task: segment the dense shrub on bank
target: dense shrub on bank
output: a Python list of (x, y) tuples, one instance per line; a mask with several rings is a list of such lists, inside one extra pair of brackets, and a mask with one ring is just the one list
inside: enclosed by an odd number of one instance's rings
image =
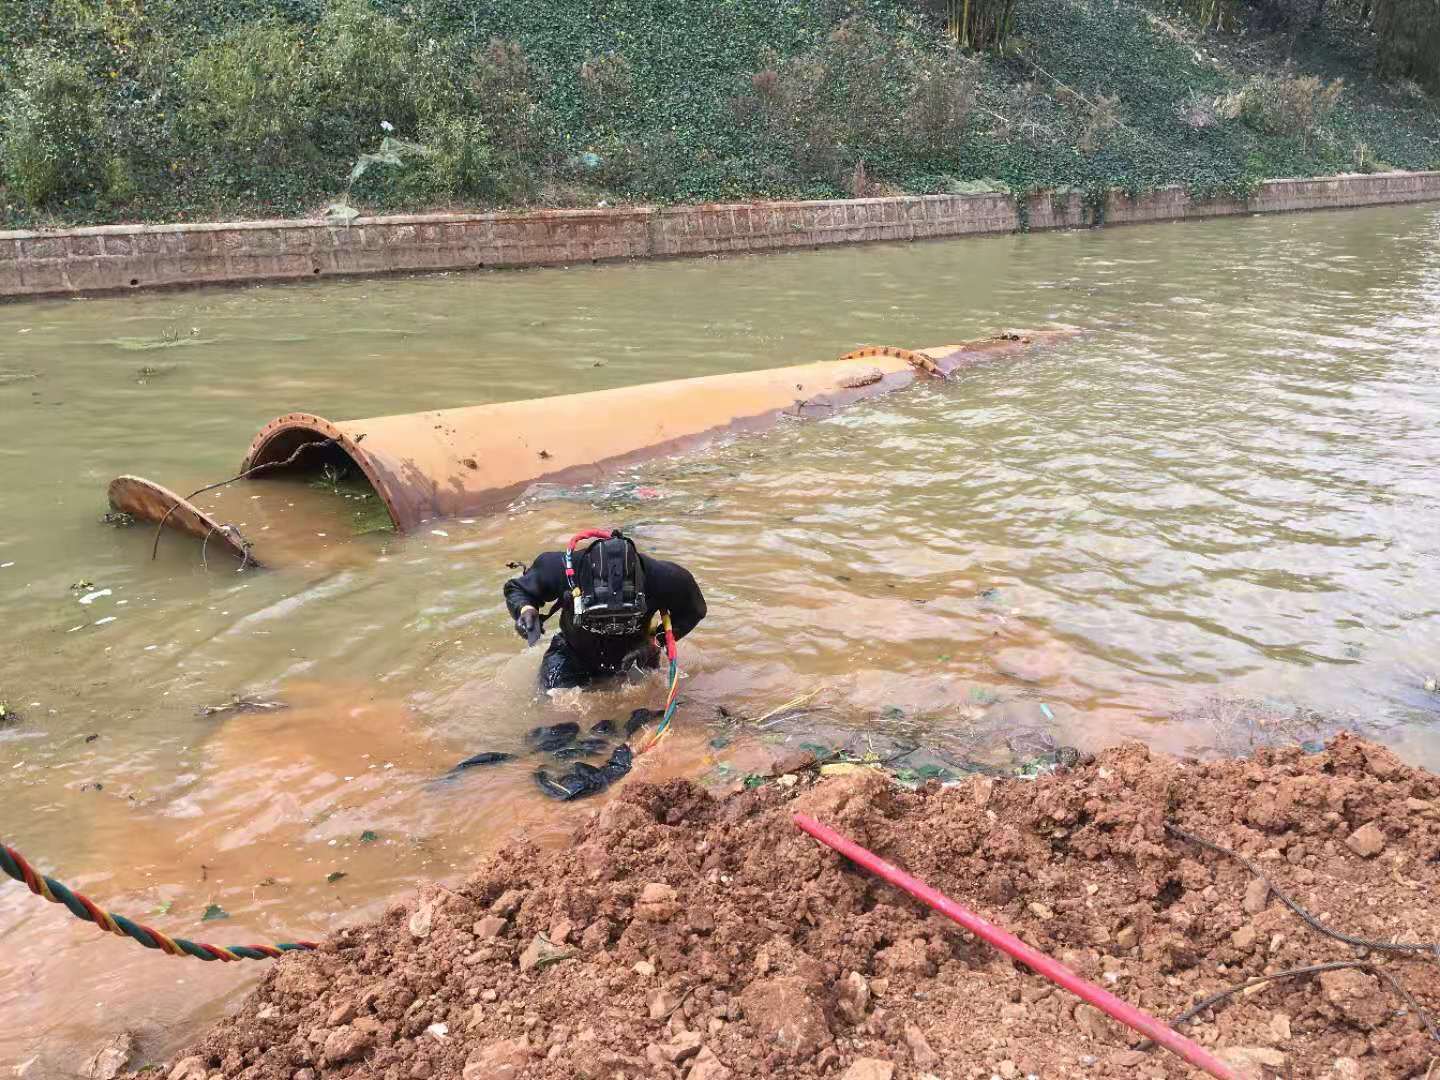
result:
[[(1004, 50), (982, 54), (956, 48), (943, 32), (953, 6), (941, 0), (595, 0), (426, 0), (5, 0), (0, 4), (0, 224), (315, 212), (344, 193), (357, 161), (350, 202), (375, 209), (444, 205), (591, 204), (600, 200), (692, 200), (995, 188), (1145, 188), (1177, 182), (1202, 192), (1241, 190), (1268, 175), (1318, 174), (1385, 163), (1414, 168), (1440, 164), (1440, 116), (1414, 82), (1395, 89), (1371, 79), (1375, 47), (1322, 22), (1275, 39), (1295, 64), (1287, 70), (1264, 38), (1234, 36), (1235, 19), (1211, 18), (1204, 32), (1190, 16), (1130, 0), (1019, 0), (957, 9), (981, 14)], [(386, 134), (407, 153), (375, 153)]]

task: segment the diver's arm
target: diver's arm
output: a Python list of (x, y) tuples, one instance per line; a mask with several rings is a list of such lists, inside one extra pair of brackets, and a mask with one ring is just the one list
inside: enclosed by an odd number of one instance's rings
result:
[(506, 582), (503, 591), (507, 608), (512, 618), (518, 618), (523, 608), (527, 606), (539, 610), (546, 604), (559, 599), (565, 590), (564, 558), (561, 552), (546, 552), (539, 555), (525, 573)]
[(648, 558), (645, 568), (647, 589), (650, 593), (649, 602), (655, 607), (669, 612), (674, 633), (677, 640), (685, 638), (707, 614), (706, 603), (699, 587), (691, 573), (677, 564)]

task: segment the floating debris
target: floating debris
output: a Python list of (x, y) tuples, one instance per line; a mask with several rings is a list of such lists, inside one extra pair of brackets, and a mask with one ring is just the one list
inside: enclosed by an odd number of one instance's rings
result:
[(571, 721), (559, 724), (537, 727), (530, 730), (525, 737), (525, 742), (531, 749), (542, 752), (551, 752), (568, 745), (574, 741), (579, 731), (579, 724)]
[(290, 708), (287, 703), (280, 701), (271, 701), (241, 696), (237, 696), (231, 700), (217, 705), (201, 706), (198, 711), (201, 717), (210, 717), (230, 713), (273, 712)]
[(537, 770), (535, 777), (537, 784), (546, 795), (561, 801), (569, 801), (597, 793), (604, 790), (629, 772), (633, 762), (633, 753), (628, 745), (622, 744), (615, 749), (605, 765), (597, 767), (577, 761), (568, 772), (559, 776), (554, 776), (544, 769)]
[(497, 764), (514, 760), (516, 755), (506, 752), (492, 752), (478, 753), (460, 762), (452, 768), (452, 772), (457, 772), (469, 768)]

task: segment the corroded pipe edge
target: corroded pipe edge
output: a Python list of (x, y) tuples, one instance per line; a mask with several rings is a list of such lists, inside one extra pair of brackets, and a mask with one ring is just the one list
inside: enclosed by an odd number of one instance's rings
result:
[(156, 523), (163, 521), (167, 527), (183, 532), (229, 553), (253, 566), (262, 565), (223, 524), (185, 498), (161, 485), (138, 476), (123, 475), (110, 482), (107, 493), (111, 508), (131, 515), (135, 520)]
[(305, 413), (290, 413), (272, 420), (261, 429), (254, 438), (240, 469), (241, 474), (247, 472), (258, 463), (268, 463), (262, 456), (265, 449), (284, 433), (292, 431), (302, 432), (333, 440), (363, 472), (367, 481), (380, 497), (392, 521), (403, 531), (406, 527), (401, 525), (396, 496), (389, 474), (379, 469), (373, 459), (361, 449), (359, 444), (365, 437), (364, 432), (353, 438), (334, 423), (318, 415)]

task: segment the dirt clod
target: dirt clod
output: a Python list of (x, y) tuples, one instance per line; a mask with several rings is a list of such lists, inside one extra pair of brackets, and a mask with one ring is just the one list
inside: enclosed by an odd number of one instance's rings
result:
[(1394, 1010), (1396, 1003), (1387, 999), (1376, 977), (1356, 969), (1323, 972), (1318, 978), (1324, 1000), (1349, 1022), (1364, 1030), (1371, 1030), (1383, 1023), (1388, 1013)]
[(842, 1080), (891, 1080), (895, 1070), (894, 1064), (886, 1060), (874, 1058), (859, 1058), (851, 1064), (842, 1076)]
[(909, 1049), (912, 1062), (917, 1068), (926, 1069), (934, 1067), (940, 1061), (939, 1057), (931, 1047), (922, 1030), (916, 1024), (906, 1024), (904, 1031), (904, 1040)]
[(1385, 834), (1372, 822), (1368, 822), (1349, 836), (1346, 842), (1348, 847), (1358, 855), (1364, 858), (1372, 858), (1382, 852), (1387, 844)]
[(1234, 1067), (1247, 1080), (1265, 1080), (1265, 1069), (1279, 1070), (1284, 1068), (1286, 1060), (1284, 1053), (1274, 1049), (1263, 1047), (1229, 1047), (1218, 1050), (1216, 1056)]
[(335, 1029), (325, 1037), (323, 1050), (324, 1060), (327, 1065), (342, 1065), (359, 1059), (374, 1045), (379, 1026), (378, 1021), (369, 1016)]
[[(821, 781), (808, 769), (792, 787), (766, 784), (718, 801), (688, 782), (625, 783), (597, 815), (578, 821), (574, 849), (555, 852), (515, 843), (450, 892), (431, 888), (377, 920), (338, 932), (318, 950), (277, 960), (244, 1004), (161, 1073), (175, 1080), (607, 1080), (653, 1076), (676, 1080), (904, 1080), (1042, 1076), (1182, 1080), (1191, 1071), (1166, 1052), (1137, 1050), (1138, 1037), (798, 832), (794, 812), (810, 813), (1102, 986), (1162, 1019), (1267, 972), (1356, 958), (1353, 948), (1318, 933), (1261, 889), (1244, 865), (1168, 834), (1166, 821), (1254, 860), (1285, 893), (1334, 929), (1376, 940), (1426, 941), (1440, 924), (1440, 816), (1417, 810), (1440, 805), (1440, 779), (1342, 734), (1320, 753), (1268, 749), (1245, 761), (1179, 762), (1134, 744), (1103, 751), (1095, 762), (1039, 779), (899, 790), (875, 769)], [(1244, 1067), (1297, 1080), (1422, 1079), (1437, 1049), (1412, 1008), (1371, 971), (1345, 969), (1266, 982), (1199, 1013), (1185, 1029), (1205, 1045), (1250, 1059)], [(1432, 1017), (1440, 1013), (1440, 968), (1422, 954), (1372, 955)], [(1381, 857), (1359, 857), (1347, 842), (1371, 826), (1384, 842)], [(541, 964), (544, 946), (569, 925), (564, 963)], [(430, 933), (414, 936), (410, 918), (425, 902), (433, 905)]]
[(1257, 877), (1251, 878), (1246, 887), (1242, 905), (1245, 912), (1252, 915), (1256, 915), (1264, 911), (1269, 902), (1270, 889), (1264, 880)]
[(497, 1040), (478, 1049), (471, 1055), (463, 1067), (462, 1080), (518, 1080), (529, 1063), (530, 1057), (528, 1041), (524, 1036), (518, 1039)]
[(805, 980), (794, 975), (753, 981), (740, 997), (744, 1017), (765, 1042), (792, 1056), (806, 1058), (812, 1057), (829, 1038), (829, 1032), (822, 1009), (812, 995)]
[(518, 964), (520, 972), (526, 972), (570, 958), (575, 954), (573, 950), (559, 947), (553, 943), (543, 934), (536, 934), (519, 958)]
[(864, 1021), (870, 1001), (871, 993), (870, 987), (863, 975), (853, 970), (846, 977), (841, 987), (837, 1004), (841, 1016), (852, 1025), (859, 1025)]
[(687, 1080), (730, 1080), (733, 1072), (707, 1047), (702, 1047), (687, 1075)]
[(663, 1059), (671, 1064), (679, 1064), (698, 1054), (702, 1045), (702, 1038), (698, 1032), (688, 1031), (681, 1031), (672, 1040), (659, 1046), (660, 1054)]
[(507, 923), (506, 919), (498, 916), (488, 916), (473, 923), (472, 932), (476, 939), (483, 941), (493, 939), (501, 935)]
[(134, 1036), (129, 1032), (121, 1032), (106, 1041), (86, 1062), (84, 1076), (89, 1080), (114, 1080), (127, 1066), (135, 1048)]

